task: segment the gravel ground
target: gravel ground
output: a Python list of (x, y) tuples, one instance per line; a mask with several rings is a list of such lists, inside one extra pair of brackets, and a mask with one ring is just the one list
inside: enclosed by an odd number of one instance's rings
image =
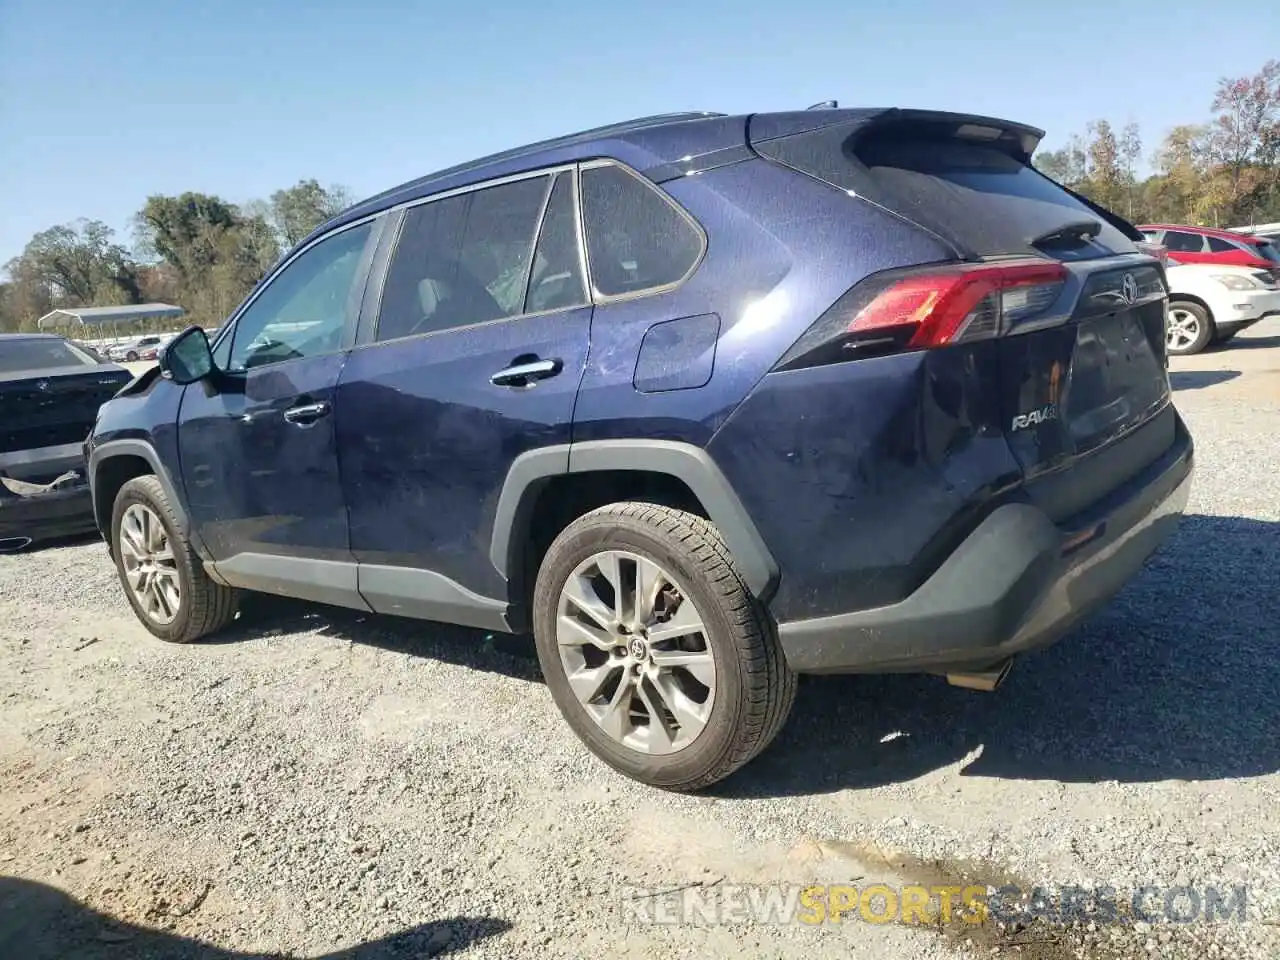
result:
[[(101, 543), (64, 546), (0, 559), (0, 955), (27, 958), (309, 956), (627, 957), (938, 957), (999, 953), (1029, 957), (1280, 957), (1280, 745), (1274, 703), (1280, 684), (1280, 598), (1275, 559), (1280, 511), (1280, 323), (1269, 322), (1222, 350), (1173, 363), (1172, 382), (1198, 442), (1198, 484), (1180, 533), (1112, 605), (1052, 650), (1023, 660), (997, 694), (965, 693), (931, 677), (805, 678), (791, 723), (772, 749), (710, 796), (672, 796), (625, 781), (588, 756), (558, 717), (524, 641), (262, 599), (219, 641), (177, 648), (154, 641), (132, 619)], [(925, 929), (846, 918), (842, 924), (642, 923), (620, 903), (626, 889), (688, 887), (711, 901), (745, 883), (874, 882), (1112, 886), (1123, 894), (1136, 886), (1247, 887), (1245, 920), (1172, 924), (1141, 921), (1070, 927), (1041, 921)]]

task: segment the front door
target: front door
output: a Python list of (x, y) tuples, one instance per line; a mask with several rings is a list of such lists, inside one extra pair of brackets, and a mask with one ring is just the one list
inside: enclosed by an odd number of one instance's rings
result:
[(213, 556), (218, 572), (232, 585), (364, 608), (358, 594), (335, 442), (335, 391), (354, 329), (377, 224), (366, 222), (331, 235), (310, 246), (279, 270), (239, 315), (215, 351), (220, 373), (186, 388), (178, 420), (178, 446), (192, 522)]
[(360, 564), (360, 591), (374, 611), (500, 628), (508, 589), (491, 560), (490, 543), (499, 492), (514, 460), (528, 450), (570, 442), (575, 399), (588, 351), (591, 315), (576, 227), (572, 170), (515, 180), (408, 208), (387, 272), (376, 327), (368, 343), (353, 350), (343, 370), (337, 396), (338, 447), (350, 521), (352, 551)]

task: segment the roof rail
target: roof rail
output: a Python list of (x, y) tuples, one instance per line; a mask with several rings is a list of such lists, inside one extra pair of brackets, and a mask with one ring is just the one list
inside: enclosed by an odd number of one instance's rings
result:
[(460, 164), (430, 173), (376, 194), (358, 202), (350, 209), (386, 199), (408, 188), (423, 186), (451, 175), (481, 168), (487, 165), (570, 144), (582, 140), (621, 134), (669, 123), (729, 116), (723, 113), (703, 111), (690, 111), (655, 115), (617, 122), (520, 146), (464, 162)]

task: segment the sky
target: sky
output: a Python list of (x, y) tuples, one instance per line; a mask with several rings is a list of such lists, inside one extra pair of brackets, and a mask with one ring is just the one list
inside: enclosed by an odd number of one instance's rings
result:
[(1217, 12), (1202, 0), (1075, 0), (1071, 3), (837, 0), (650, 0), (640, 4), (581, 0), (395, 2), (391, 0), (0, 0), (0, 265), (19, 253), (34, 232), (83, 217), (105, 221), (130, 245), (133, 215), (151, 194), (196, 190), (244, 203), (306, 178), (344, 185), (358, 198), (474, 156), (613, 121), (683, 109), (732, 113), (801, 108), (831, 98), (846, 106), (903, 106), (966, 111), (1026, 122), (1049, 131), (1044, 146), (1055, 147), (1093, 118), (1140, 122), (1148, 154), (1169, 126), (1206, 119), (1217, 78), (1251, 73), (1280, 52), (1280, 3), (1254, 4), (1245, 17)]

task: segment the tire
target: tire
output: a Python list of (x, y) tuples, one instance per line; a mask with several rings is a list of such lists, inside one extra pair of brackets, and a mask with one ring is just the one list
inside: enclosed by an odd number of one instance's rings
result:
[(1211, 343), (1215, 335), (1215, 330), (1213, 322), (1205, 308), (1196, 303), (1188, 301), (1170, 301), (1168, 308), (1168, 317), (1166, 333), (1166, 353), (1176, 356), (1184, 356), (1199, 353)]
[[(684, 511), (648, 503), (626, 502), (600, 507), (569, 524), (552, 543), (537, 574), (533, 614), (535, 641), (542, 672), (556, 704), (575, 733), (594, 754), (622, 774), (649, 785), (675, 791), (695, 791), (727, 777), (767, 748), (785, 723), (795, 698), (796, 679), (784, 660), (771, 617), (745, 586), (717, 529), (705, 519)], [(623, 582), (631, 568), (635, 595), (641, 594), (639, 570), (656, 565), (661, 576), (651, 580), (664, 609), (648, 617), (632, 603), (634, 633), (610, 638), (618, 643), (609, 653), (598, 652), (594, 641), (577, 645), (560, 643), (561, 610), (581, 611), (568, 594), (601, 580), (609, 556), (620, 556), (616, 576)], [(581, 698), (568, 678), (573, 671), (581, 691), (589, 689), (598, 674), (618, 663), (622, 672), (652, 670), (661, 675), (646, 682), (640, 673), (633, 694), (621, 693), (621, 684), (602, 687), (604, 701)], [(671, 722), (652, 727), (654, 691), (682, 708), (662, 713)], [(658, 666), (672, 655), (698, 658), (698, 678), (690, 668)], [(712, 681), (703, 704), (669, 693), (674, 685), (694, 696), (702, 689), (701, 677)], [(607, 732), (601, 713), (614, 717), (629, 733)], [(681, 634), (676, 614), (699, 624), (696, 633)], [(654, 645), (646, 654), (636, 655), (634, 640), (647, 644), (652, 636)], [(593, 627), (599, 621), (582, 613), (597, 638), (607, 633)], [(597, 610), (607, 618), (618, 612), (606, 602)], [(659, 631), (679, 635), (675, 640), (659, 639)], [(688, 707), (703, 711), (701, 718), (692, 719)], [(640, 710), (648, 722), (632, 724)], [(576, 670), (569, 661), (579, 657), (584, 661)], [(622, 710), (605, 704), (626, 700)], [(605, 657), (597, 667), (585, 660)], [(593, 672), (584, 687), (583, 671)], [(589, 581), (583, 570), (597, 574)]]
[[(236, 618), (238, 591), (215, 582), (205, 573), (202, 563), (180, 531), (172, 506), (159, 480), (153, 476), (147, 475), (131, 479), (122, 486), (113, 505), (111, 525), (112, 555), (122, 587), (139, 620), (156, 637), (166, 642), (187, 643), (216, 632)], [(136, 532), (123, 531), (128, 513), (131, 524), (138, 517), (149, 517), (148, 524), (158, 519), (163, 535), (163, 546), (154, 551), (158, 556), (168, 552), (168, 559), (152, 565), (169, 572), (163, 579), (177, 584), (177, 603), (167, 603), (173, 610), (162, 609), (159, 615), (149, 610), (141, 594), (133, 587), (127, 566), (136, 562), (137, 552), (128, 545), (140, 539)]]
[(139, 355), (134, 351), (129, 351), (125, 358), (127, 362), (137, 362), (139, 359)]

